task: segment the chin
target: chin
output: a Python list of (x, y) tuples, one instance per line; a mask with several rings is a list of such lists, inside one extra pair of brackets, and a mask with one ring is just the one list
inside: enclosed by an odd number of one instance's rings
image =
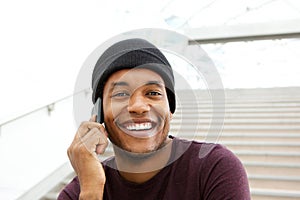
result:
[(118, 146), (114, 145), (114, 151), (116, 156), (119, 156), (126, 159), (127, 160), (131, 162), (140, 162), (150, 158), (157, 154), (159, 151), (159, 149), (158, 148), (148, 149), (131, 149), (121, 148)]

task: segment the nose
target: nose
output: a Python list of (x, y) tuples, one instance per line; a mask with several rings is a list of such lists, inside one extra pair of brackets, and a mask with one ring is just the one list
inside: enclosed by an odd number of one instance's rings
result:
[(150, 106), (149, 104), (143, 95), (139, 94), (132, 94), (129, 100), (128, 107), (128, 112), (131, 113), (138, 114), (142, 114), (150, 111)]

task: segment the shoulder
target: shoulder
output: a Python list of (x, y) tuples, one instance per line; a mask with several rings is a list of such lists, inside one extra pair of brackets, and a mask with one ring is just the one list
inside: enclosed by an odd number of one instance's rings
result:
[(203, 199), (250, 199), (250, 195), (248, 179), (245, 169), (242, 163), (238, 157), (234, 153), (224, 146), (220, 144), (206, 143), (199, 142), (193, 141), (190, 147), (195, 152), (197, 156), (196, 160), (199, 167), (199, 174), (200, 188), (201, 192), (206, 198)]
[(183, 156), (188, 160), (191, 160), (192, 163), (198, 165), (199, 169), (204, 171), (212, 169), (216, 171), (220, 171), (232, 169), (236, 172), (241, 171), (242, 174), (245, 174), (245, 170), (243, 165), (239, 158), (230, 150), (222, 144), (213, 143), (209, 143), (197, 141), (190, 141), (182, 139), (178, 139), (179, 147), (181, 144), (179, 143), (185, 144), (189, 142), (189, 146)]
[(245, 174), (244, 166), (236, 155), (231, 151), (224, 146), (220, 144), (211, 143), (207, 143), (198, 141), (181, 139), (177, 138), (173, 138), (174, 140), (174, 147), (172, 151), (172, 155), (170, 161), (174, 163), (173, 167), (180, 169), (182, 168), (186, 169), (190, 172), (197, 173), (200, 177), (205, 178), (209, 173), (205, 172), (213, 172), (213, 174), (222, 173), (227, 170), (232, 169), (232, 171), (241, 171), (242, 174)]
[(179, 153), (177, 152), (181, 152), (183, 156), (185, 156), (188, 158), (192, 158), (199, 161), (203, 161), (205, 160), (206, 162), (219, 160), (220, 159), (228, 159), (239, 160), (232, 152), (224, 146), (220, 144), (214, 143), (210, 143), (202, 142), (194, 140), (189, 140), (177, 138), (173, 137), (177, 154)]
[(220, 144), (210, 143), (193, 142), (192, 148), (198, 149), (198, 159), (201, 161), (202, 165), (202, 170), (207, 170), (212, 168), (216, 171), (220, 171), (220, 173), (222, 173), (227, 170), (232, 170), (235, 172), (233, 173), (241, 172), (242, 175), (245, 175), (245, 170), (243, 165), (239, 158), (230, 150), (226, 147), (225, 146)]
[(203, 159), (214, 160), (217, 158), (222, 159), (220, 158), (227, 159), (234, 159), (234, 160), (238, 159), (233, 152), (221, 144), (215, 143), (210, 143), (202, 142), (194, 140), (189, 140), (178, 138), (173, 137), (175, 144), (176, 148), (181, 150), (178, 151), (182, 151), (185, 150), (184, 154), (185, 153), (186, 153), (190, 155), (197, 156), (199, 160)]
[[(247, 175), (244, 167), (242, 163), (236, 155), (231, 151), (224, 146), (220, 144), (209, 143), (194, 141), (190, 141), (189, 147), (184, 154), (181, 159), (185, 165), (190, 166), (188, 171), (195, 171), (194, 175), (198, 177), (200, 193), (203, 195), (203, 199), (250, 199), (250, 195)], [(188, 141), (179, 139), (179, 143), (182, 140), (184, 144)]]

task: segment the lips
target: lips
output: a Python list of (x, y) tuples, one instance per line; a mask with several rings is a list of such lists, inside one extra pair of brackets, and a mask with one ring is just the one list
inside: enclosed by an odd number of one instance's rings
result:
[(150, 122), (146, 122), (144, 123), (134, 123), (126, 124), (125, 127), (127, 130), (132, 131), (137, 131), (150, 130), (152, 127), (152, 123)]
[(149, 137), (153, 136), (157, 131), (155, 127), (156, 127), (156, 123), (152, 121), (147, 119), (148, 120), (133, 120), (127, 121), (123, 123), (117, 123), (117, 126), (125, 133), (134, 137), (142, 138)]

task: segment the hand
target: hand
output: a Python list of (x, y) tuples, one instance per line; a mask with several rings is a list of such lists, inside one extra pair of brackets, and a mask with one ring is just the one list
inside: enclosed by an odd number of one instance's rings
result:
[(96, 116), (93, 116), (90, 120), (82, 123), (78, 129), (76, 134), (72, 143), (68, 149), (68, 156), (71, 163), (79, 179), (81, 191), (80, 195), (80, 199), (99, 199), (95, 197), (101, 197), (102, 200), (104, 186), (106, 178), (102, 165), (98, 159), (97, 154), (103, 154), (108, 144), (107, 133), (104, 127), (100, 124), (96, 122)]

